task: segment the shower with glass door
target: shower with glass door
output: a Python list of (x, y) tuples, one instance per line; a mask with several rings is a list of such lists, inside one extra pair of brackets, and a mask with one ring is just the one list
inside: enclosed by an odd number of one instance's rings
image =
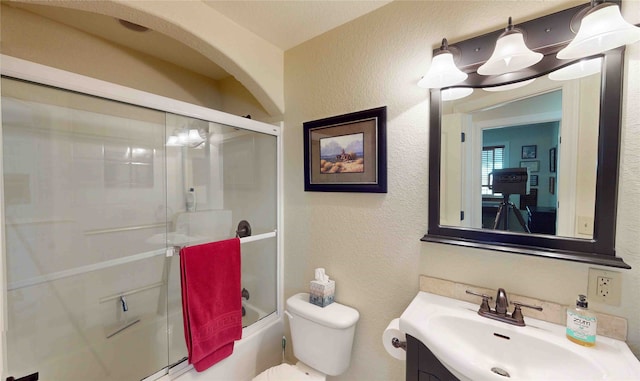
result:
[(11, 78), (2, 77), (2, 120), (6, 280), (6, 312), (5, 373), (16, 378), (38, 372), (41, 380), (74, 380), (117, 381), (159, 378), (177, 364), (183, 364), (187, 354), (183, 333), (179, 262), (176, 252), (180, 247), (235, 237), (241, 220), (249, 223), (252, 236), (242, 239), (243, 325), (249, 326), (277, 311), (277, 238), (278, 211), (277, 184), (277, 133), (232, 125), (124, 103)]

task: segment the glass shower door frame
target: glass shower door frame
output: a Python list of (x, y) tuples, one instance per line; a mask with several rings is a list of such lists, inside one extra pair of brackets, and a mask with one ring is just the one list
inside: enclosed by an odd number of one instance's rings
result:
[[(283, 212), (282, 181), (282, 144), (281, 137), (282, 123), (277, 126), (233, 115), (123, 86), (69, 72), (9, 56), (0, 55), (0, 68), (2, 76), (18, 79), (115, 101), (200, 119), (266, 134), (276, 137), (277, 172), (276, 243), (277, 250), (276, 313), (246, 328), (243, 337), (248, 336), (276, 320), (282, 319), (283, 304), (282, 243), (281, 229)], [(6, 297), (7, 291), (5, 253), (5, 231), (4, 224), (0, 224), (0, 242), (2, 242), (2, 257), (0, 265), (0, 284), (2, 288), (0, 295), (0, 326), (2, 330), (2, 344), (0, 348), (0, 374), (4, 374), (4, 366), (6, 362), (6, 340), (5, 335), (7, 324), (6, 316), (7, 312)], [(156, 374), (149, 376), (147, 380), (159, 379), (170, 380), (192, 369), (184, 360), (182, 363), (159, 370)], [(4, 222), (4, 201), (0, 205), (0, 220)], [(0, 175), (0, 200), (4, 200), (2, 179)], [(0, 154), (0, 171), (2, 167), (2, 158)], [(2, 135), (0, 126), (0, 145)]]

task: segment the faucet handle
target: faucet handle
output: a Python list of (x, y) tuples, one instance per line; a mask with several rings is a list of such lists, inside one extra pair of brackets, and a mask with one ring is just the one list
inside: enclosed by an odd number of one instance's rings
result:
[(523, 307), (524, 307), (537, 310), (538, 311), (543, 311), (543, 308), (540, 306), (534, 306), (522, 303), (520, 302), (514, 301), (510, 303), (513, 304), (516, 308)]
[(518, 302), (512, 302), (512, 303), (515, 307), (513, 312), (511, 315), (512, 319), (513, 319), (518, 323), (523, 325), (524, 327), (524, 319), (523, 315), (521, 311), (521, 307), (531, 308), (542, 312), (543, 308), (539, 306), (534, 306)]
[(482, 297), (482, 302), (480, 306), (480, 311), (485, 312), (486, 312), (490, 311), (490, 309), (488, 301), (494, 299), (490, 296), (485, 294), (478, 293), (468, 290), (467, 289), (465, 293), (477, 296)]

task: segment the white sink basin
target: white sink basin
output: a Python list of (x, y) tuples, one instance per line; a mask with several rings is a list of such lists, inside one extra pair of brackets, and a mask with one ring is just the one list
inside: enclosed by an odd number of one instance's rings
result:
[(640, 380), (640, 363), (624, 342), (598, 335), (595, 347), (587, 348), (571, 342), (565, 337), (565, 326), (525, 317), (526, 327), (518, 327), (477, 315), (478, 305), (420, 291), (400, 317), (400, 330), (418, 339), (425, 344), (447, 369), (462, 381), (506, 380), (559, 380), (616, 380)]

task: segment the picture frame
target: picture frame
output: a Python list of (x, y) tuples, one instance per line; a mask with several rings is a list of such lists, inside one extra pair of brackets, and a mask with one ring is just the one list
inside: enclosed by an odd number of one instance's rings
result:
[(387, 193), (386, 106), (307, 122), (303, 122), (304, 156), (304, 191)]
[(531, 161), (520, 161), (520, 162), (519, 166), (522, 168), (528, 168), (529, 170), (529, 172), (539, 172), (539, 160), (535, 160)]
[(538, 175), (531, 175), (530, 178), (530, 186), (538, 186)]
[(555, 177), (549, 177), (549, 193), (552, 195), (556, 194), (555, 193)]
[(536, 159), (537, 157), (537, 145), (524, 145), (523, 147), (522, 145), (521, 158), (524, 159)]
[(552, 173), (556, 172), (557, 156), (557, 149), (558, 148), (554, 147), (549, 149), (549, 169)]

